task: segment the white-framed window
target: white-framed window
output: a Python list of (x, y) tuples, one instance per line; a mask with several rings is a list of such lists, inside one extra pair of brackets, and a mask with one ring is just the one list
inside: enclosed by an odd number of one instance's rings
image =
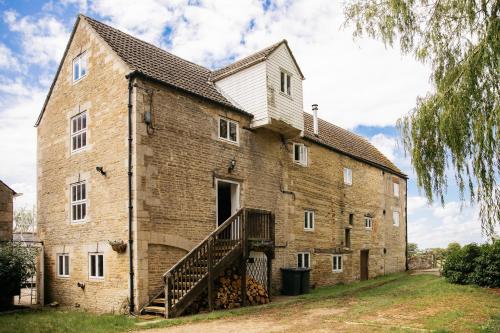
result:
[(294, 162), (304, 166), (307, 166), (308, 160), (308, 151), (307, 147), (303, 144), (299, 143), (295, 143), (293, 144)]
[(87, 117), (86, 112), (83, 112), (71, 118), (71, 153), (79, 151), (83, 149), (87, 146)]
[(89, 277), (92, 278), (99, 279), (103, 279), (104, 277), (104, 255), (101, 253), (89, 253)]
[(393, 225), (395, 226), (399, 226), (400, 222), (400, 212), (396, 210), (394, 210), (393, 213)]
[(368, 216), (365, 216), (364, 221), (365, 219), (365, 228), (368, 229), (372, 229), (373, 224), (373, 220), (372, 217)]
[(76, 82), (80, 80), (86, 76), (88, 72), (87, 61), (87, 52), (84, 52), (79, 55), (73, 59), (73, 82)]
[(395, 197), (399, 197), (400, 193), (400, 190), (399, 183), (395, 183), (394, 181), (393, 186), (393, 193)]
[(57, 254), (57, 275), (60, 277), (69, 277), (69, 254), (65, 253), (60, 253), (62, 254)]
[(280, 91), (290, 96), (291, 94), (291, 75), (288, 73), (284, 71), (281, 71), (280, 76)]
[(308, 252), (301, 252), (297, 253), (297, 268), (310, 268), (310, 253)]
[(311, 210), (305, 210), (304, 213), (304, 229), (310, 231), (314, 230), (314, 226), (315, 212)]
[(332, 271), (335, 272), (342, 272), (343, 264), (342, 259), (342, 255), (333, 255), (332, 258)]
[(87, 209), (87, 193), (86, 182), (82, 181), (77, 183), (71, 184), (70, 188), (71, 204), (71, 222), (74, 223), (84, 222), (86, 217)]
[(234, 143), (238, 143), (239, 139), (239, 127), (237, 122), (223, 118), (219, 118), (219, 128), (218, 135), (219, 139), (226, 141), (228, 141)]
[(343, 170), (344, 180), (344, 184), (348, 185), (352, 185), (352, 169), (348, 168), (344, 168)]

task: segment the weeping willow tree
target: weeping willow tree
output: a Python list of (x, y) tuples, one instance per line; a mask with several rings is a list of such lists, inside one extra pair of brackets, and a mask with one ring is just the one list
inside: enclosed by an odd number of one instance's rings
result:
[(402, 53), (411, 55), (431, 68), (432, 90), (417, 99), (415, 107), (397, 122), (405, 150), (410, 156), (416, 173), (418, 186), (423, 189), (429, 201), (439, 199), (443, 205), (449, 175), (455, 178), (463, 201), (468, 195), (471, 201), (479, 204), (481, 221), (484, 233), (491, 235), (495, 226), (500, 223), (500, 189), (498, 184), (500, 165), (500, 127), (499, 92), (500, 22), (498, 16), (500, 8), (500, 0), (353, 0), (345, 6), (346, 24), (354, 25), (355, 37), (366, 36), (380, 40), (390, 47), (398, 44)]

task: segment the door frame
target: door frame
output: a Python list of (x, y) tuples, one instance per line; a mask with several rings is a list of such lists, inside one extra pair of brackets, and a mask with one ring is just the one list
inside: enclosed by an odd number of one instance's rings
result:
[(218, 188), (219, 182), (222, 182), (231, 184), (236, 185), (236, 207), (234, 207), (234, 213), (233, 210), (233, 194), (231, 191), (231, 208), (232, 212), (231, 215), (235, 213), (241, 206), (240, 199), (241, 186), (240, 182), (235, 181), (233, 180), (229, 180), (221, 178), (215, 178), (215, 194), (216, 198), (215, 213), (215, 228), (219, 227), (218, 226), (218, 204), (219, 200), (218, 195)]
[[(370, 250), (368, 249), (361, 249), (360, 252), (360, 281), (367, 280), (369, 279), (369, 254)], [(366, 253), (366, 279), (363, 279), (363, 261), (364, 253)]]

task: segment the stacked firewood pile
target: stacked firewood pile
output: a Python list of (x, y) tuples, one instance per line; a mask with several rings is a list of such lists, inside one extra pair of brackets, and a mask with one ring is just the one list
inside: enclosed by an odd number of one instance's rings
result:
[[(222, 309), (229, 309), (241, 306), (241, 277), (242, 276), (231, 270), (229, 270), (220, 276), (217, 283), (218, 287), (216, 294), (215, 307)], [(247, 281), (247, 288), (246, 293), (248, 305), (257, 305), (269, 303), (269, 296), (266, 288), (252, 277), (247, 275), (246, 279)]]
[[(219, 275), (219, 276), (215, 281), (215, 292), (214, 309), (232, 309), (242, 306), (241, 289), (241, 276), (236, 269), (230, 269)], [(269, 303), (269, 296), (265, 286), (247, 274), (247, 289), (246, 293), (247, 297), (247, 305), (259, 305)], [(189, 308), (184, 312), (187, 314), (191, 314), (208, 311), (208, 295), (205, 291), (196, 301), (191, 304)]]

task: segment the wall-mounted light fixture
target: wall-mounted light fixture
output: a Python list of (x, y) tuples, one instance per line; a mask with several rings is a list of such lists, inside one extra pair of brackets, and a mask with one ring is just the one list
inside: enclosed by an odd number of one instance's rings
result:
[(96, 171), (100, 173), (101, 175), (106, 176), (106, 172), (104, 170), (102, 166), (96, 166)]
[(235, 169), (236, 165), (236, 160), (233, 158), (230, 162), (229, 164), (228, 171), (230, 173)]
[(85, 288), (85, 283), (83, 282), (77, 282), (77, 287), (81, 288), (83, 291)]

